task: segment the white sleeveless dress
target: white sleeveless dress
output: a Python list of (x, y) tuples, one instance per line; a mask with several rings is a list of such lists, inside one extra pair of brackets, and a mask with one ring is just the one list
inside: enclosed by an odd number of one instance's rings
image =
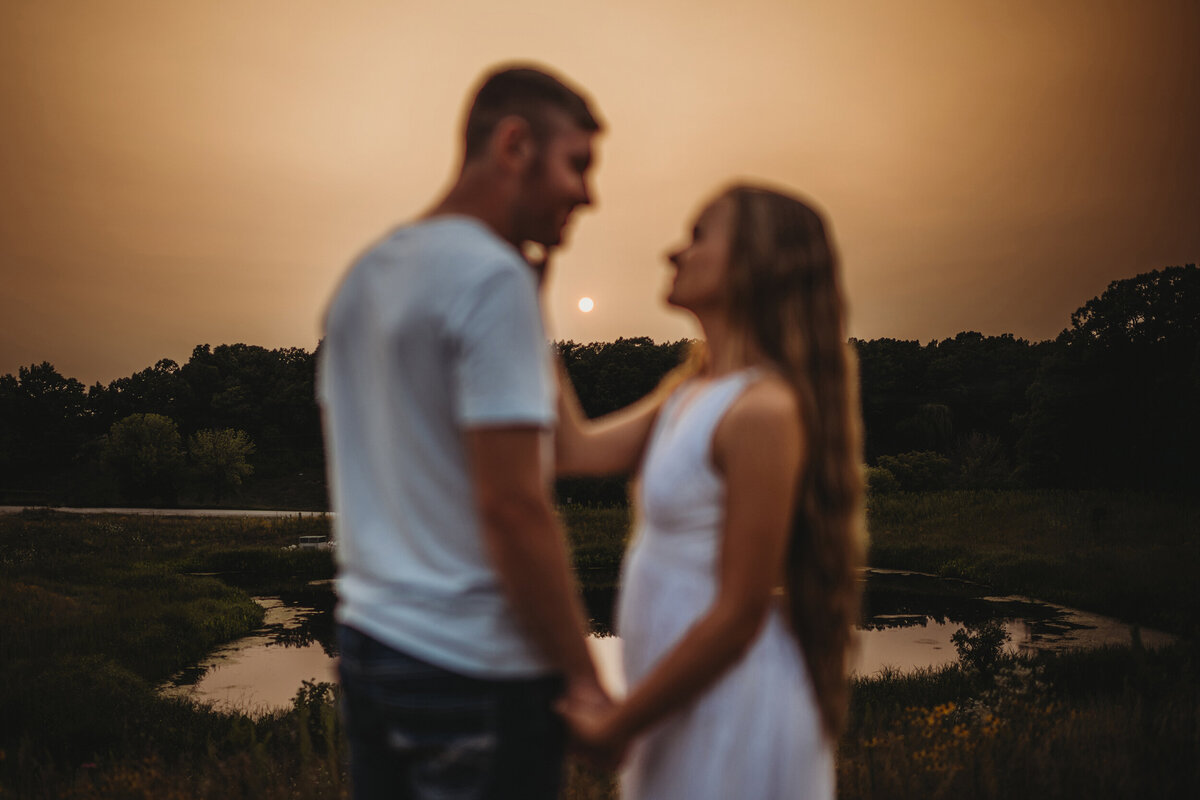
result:
[[(760, 634), (741, 659), (689, 705), (666, 718), (635, 742), (620, 776), (623, 800), (762, 800), (818, 798), (832, 800), (836, 791), (832, 747), (822, 732), (814, 694), (803, 658), (779, 607), (773, 606)], [(711, 440), (718, 422), (757, 373), (748, 369), (707, 382), (687, 381), (667, 400), (652, 431), (642, 467), (638, 495), (640, 514), (636, 537), (625, 559), (617, 615), (618, 632), (623, 641), (624, 668), (627, 684), (634, 687), (708, 609), (716, 598), (725, 488), (710, 462)]]

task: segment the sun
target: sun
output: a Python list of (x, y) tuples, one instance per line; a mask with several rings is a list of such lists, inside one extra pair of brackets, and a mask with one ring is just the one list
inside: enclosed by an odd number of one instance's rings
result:
[(582, 297), (578, 302), (578, 307), (582, 312), (587, 313), (592, 311), (595, 305), (591, 297)]

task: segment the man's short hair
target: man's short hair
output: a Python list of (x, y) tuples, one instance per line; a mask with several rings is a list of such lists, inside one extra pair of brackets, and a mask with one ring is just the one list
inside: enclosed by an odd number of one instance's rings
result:
[(496, 126), (503, 118), (512, 115), (519, 116), (528, 122), (536, 141), (543, 142), (550, 136), (551, 125), (548, 112), (555, 110), (565, 113), (572, 122), (582, 130), (596, 132), (602, 128), (583, 96), (560, 79), (539, 69), (526, 66), (513, 66), (500, 69), (489, 74), (480, 87), (468, 113), (465, 129), (465, 158), (469, 160), (481, 154)]

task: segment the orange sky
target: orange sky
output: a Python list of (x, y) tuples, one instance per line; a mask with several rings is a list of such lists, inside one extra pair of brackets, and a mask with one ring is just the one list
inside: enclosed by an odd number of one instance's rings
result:
[[(688, 319), (661, 306), (666, 274), (660, 254), (680, 240), (701, 200), (732, 177), (751, 177), (794, 188), (826, 210), (843, 256), (854, 336), (930, 340), (969, 330), (1049, 339), (1068, 324), (1070, 313), (1116, 278), (1200, 259), (1200, 4), (1187, 0), (1145, 2), (895, 0), (746, 0), (740, 3), (680, 0), (390, 2), (299, 0), (8, 0), (0, 5), (0, 99), (5, 145), (0, 151), (0, 375), (43, 359), (86, 383), (126, 376), (166, 356), (184, 362), (195, 344), (243, 342), (271, 347), (316, 345), (324, 302), (347, 263), (371, 238), (423, 209), (451, 178), (465, 93), (485, 68), (499, 61), (528, 58), (552, 66), (589, 91), (609, 127), (599, 146), (595, 209), (577, 216), (557, 266), (548, 301), (552, 335), (584, 342), (645, 334), (663, 341), (696, 334)], [(584, 294), (597, 300), (587, 316), (574, 305)]]

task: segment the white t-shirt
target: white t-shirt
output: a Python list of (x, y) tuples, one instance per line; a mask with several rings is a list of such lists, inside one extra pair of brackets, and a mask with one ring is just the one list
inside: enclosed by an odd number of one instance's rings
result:
[(526, 424), (551, 429), (554, 419), (553, 380), (533, 272), (516, 250), (477, 219), (445, 215), (398, 228), (354, 263), (330, 305), (318, 369), (317, 393), (322, 406), (339, 570), (337, 620), (415, 657), (464, 674), (497, 679), (544, 675), (550, 668), (520, 630), (485, 551), (469, 477), (463, 430), (475, 427)]

